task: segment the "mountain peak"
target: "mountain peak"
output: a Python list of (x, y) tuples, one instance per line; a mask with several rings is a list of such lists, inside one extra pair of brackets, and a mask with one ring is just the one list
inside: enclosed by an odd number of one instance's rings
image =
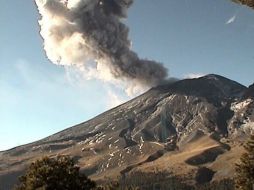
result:
[(202, 97), (206, 99), (210, 102), (214, 102), (216, 104), (220, 104), (221, 100), (228, 99), (233, 99), (240, 98), (243, 94), (244, 92), (247, 88), (239, 83), (219, 75), (214, 74), (210, 74), (199, 78), (189, 79), (180, 80), (173, 83), (171, 83), (164, 85), (159, 86), (154, 89), (156, 89), (160, 91), (178, 94), (185, 94), (183, 95)]
[[(105, 112), (86, 122), (77, 125), (33, 143), (14, 148), (8, 151), (2, 152), (0, 158), (0, 172), (7, 176), (11, 174), (9, 171), (23, 171), (29, 162), (43, 155), (47, 155), (68, 154), (74, 156), (82, 166), (83, 171), (88, 175), (99, 177), (111, 176), (126, 174), (138, 168), (143, 170), (161, 167), (163, 170), (166, 162), (171, 171), (183, 171), (182, 174), (195, 173), (192, 171), (198, 171), (199, 167), (205, 165), (220, 174), (225, 173), (224, 177), (228, 177), (234, 169), (227, 166), (220, 168), (211, 166), (211, 163), (221, 165), (220, 160), (229, 158), (224, 153), (229, 151), (228, 145), (222, 145), (220, 140), (229, 137), (227, 141), (235, 140), (232, 134), (243, 134), (252, 130), (254, 121), (254, 104), (252, 100), (244, 100), (242, 95), (246, 92), (247, 88), (239, 83), (218, 75), (211, 74), (195, 79), (185, 79), (155, 87), (143, 94), (117, 107)], [(239, 151), (233, 147), (230, 151), (237, 155)], [(247, 89), (253, 92), (254, 84)], [(185, 170), (179, 170), (182, 166)], [(171, 154), (166, 153), (171, 150)], [(220, 155), (220, 159), (215, 158)], [(238, 156), (232, 162), (239, 158)], [(225, 170), (230, 172), (224, 173)], [(154, 162), (151, 166), (150, 162)], [(0, 176), (0, 180), (4, 178)]]
[[(204, 78), (212, 80), (221, 80), (228, 79), (220, 75), (216, 74), (209, 74), (201, 77), (198, 78)], [(228, 80), (230, 80), (229, 78)]]
[(209, 74), (204, 76), (203, 76), (199, 78), (198, 79), (207, 81), (212, 82), (223, 85), (223, 86), (225, 85), (226, 86), (239, 87), (246, 88), (245, 86), (233, 80), (227, 78), (223, 76), (216, 74)]

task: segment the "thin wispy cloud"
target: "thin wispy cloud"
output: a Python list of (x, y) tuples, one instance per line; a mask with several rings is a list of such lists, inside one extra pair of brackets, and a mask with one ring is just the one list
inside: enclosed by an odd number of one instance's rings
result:
[[(103, 85), (95, 85), (93, 81), (87, 81), (85, 82), (76, 80), (75, 83), (68, 79), (65, 72), (60, 70), (54, 70), (48, 71), (48, 67), (38, 63), (38, 64), (30, 62), (26, 58), (22, 58), (5, 65), (1, 65), (0, 76), (0, 103), (1, 107), (0, 112), (0, 126), (6, 126), (4, 127), (0, 127), (0, 134), (5, 134), (0, 139), (0, 150), (4, 150), (18, 145), (34, 141), (47, 136), (60, 130), (64, 127), (68, 127), (88, 119), (106, 110), (109, 101), (115, 102), (115, 105), (120, 103), (117, 98), (112, 95), (111, 99), (107, 96), (103, 96), (100, 94), (107, 94), (107, 90), (103, 88)], [(14, 140), (12, 131), (14, 131), (18, 134)]]
[(227, 20), (225, 24), (228, 24), (226, 25), (231, 24), (235, 22), (237, 17), (236, 16), (235, 14), (234, 16), (233, 16)]

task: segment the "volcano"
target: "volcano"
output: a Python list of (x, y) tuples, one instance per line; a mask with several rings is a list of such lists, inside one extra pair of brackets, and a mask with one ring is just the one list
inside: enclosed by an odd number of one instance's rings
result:
[[(112, 179), (139, 171), (146, 172), (164, 170), (172, 172), (176, 175), (186, 176), (195, 183), (203, 183), (194, 179), (199, 172), (206, 171), (213, 172), (208, 181), (232, 177), (234, 170), (234, 164), (239, 158), (243, 152), (242, 143), (250, 133), (254, 131), (254, 107), (253, 84), (248, 88), (234, 81), (218, 75), (211, 74), (206, 76), (194, 79), (186, 79), (155, 87), (143, 94), (90, 120), (67, 129), (36, 142), (14, 148), (0, 153), (0, 183), (9, 188), (16, 183), (18, 177), (31, 162), (43, 156), (55, 156), (61, 154), (70, 155), (76, 159), (81, 169), (95, 181), (107, 177)], [(206, 168), (201, 171), (199, 167)]]

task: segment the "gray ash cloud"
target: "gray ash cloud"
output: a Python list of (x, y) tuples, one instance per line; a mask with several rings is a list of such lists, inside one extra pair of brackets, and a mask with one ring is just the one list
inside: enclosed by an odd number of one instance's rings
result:
[[(95, 75), (101, 79), (107, 78), (109, 74), (112, 78), (130, 80), (145, 86), (154, 86), (159, 84), (167, 78), (167, 69), (160, 63), (153, 61), (139, 58), (137, 54), (131, 50), (131, 43), (128, 37), (129, 32), (129, 28), (125, 25), (123, 21), (127, 16), (127, 9), (133, 4), (133, 0), (71, 0), (67, 1), (55, 0), (35, 0), (42, 17), (40, 21), (41, 30), (41, 34), (44, 40), (44, 48), (49, 59), (54, 63), (64, 65), (75, 65), (82, 68), (85, 74)], [(106, 75), (104, 72), (108, 72)], [(91, 62), (93, 63), (91, 67)]]

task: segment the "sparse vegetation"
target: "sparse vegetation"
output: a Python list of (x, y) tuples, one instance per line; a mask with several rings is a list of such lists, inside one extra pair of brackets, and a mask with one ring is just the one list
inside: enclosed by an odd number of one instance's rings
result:
[(20, 184), (14, 189), (19, 190), (80, 190), (127, 190), (151, 190), (149, 189), (167, 190), (234, 190), (234, 184), (233, 180), (229, 179), (225, 179), (219, 182), (209, 183), (197, 186), (185, 183), (189, 179), (173, 175), (171, 173), (160, 171), (146, 173), (138, 171), (127, 174), (121, 177), (116, 181), (111, 180), (113, 179), (106, 179), (100, 182), (101, 185), (96, 186), (95, 182), (94, 182), (79, 172), (79, 167), (75, 166), (74, 160), (67, 156), (59, 156), (55, 158), (44, 157), (31, 164), (26, 173), (20, 179)]
[(20, 181), (19, 185), (14, 189), (19, 190), (74, 190), (87, 190), (91, 189), (95, 187), (95, 182), (92, 181), (83, 174), (79, 172), (80, 167), (76, 166), (74, 160), (67, 156), (58, 156), (54, 158), (45, 157), (36, 161), (30, 165), (28, 169), (24, 175), (20, 177), (19, 181)]
[(240, 160), (240, 162), (236, 164), (236, 175), (235, 180), (236, 188), (239, 190), (253, 190), (254, 186), (254, 135), (251, 135), (250, 139), (249, 139), (244, 147), (246, 151), (241, 157)]
[(127, 184), (131, 184), (135, 186), (141, 187), (143, 189), (164, 189), (167, 187), (171, 187), (172, 190), (185, 189), (187, 190), (192, 188), (189, 186), (183, 183), (185, 181), (182, 179), (169, 173), (157, 171), (153, 173), (152, 172), (148, 173), (138, 172), (132, 173), (124, 178), (121, 179), (120, 182), (121, 185), (126, 186)]
[(138, 187), (131, 186), (127, 186), (123, 187), (123, 186), (121, 187), (118, 182), (109, 182), (111, 183), (101, 186), (100, 186), (95, 190), (140, 190), (140, 188)]
[(119, 178), (118, 182), (113, 182), (115, 183), (110, 182), (110, 178), (106, 181), (103, 182), (110, 185), (104, 185), (104, 187), (99, 187), (98, 190), (151, 190), (155, 189), (156, 190), (234, 190), (234, 181), (231, 179), (224, 179), (220, 181), (216, 181), (211, 183), (207, 183), (202, 185), (190, 185), (185, 183), (189, 180), (188, 179), (177, 176), (175, 176), (167, 172), (160, 172), (157, 171), (155, 172), (146, 173), (142, 172), (132, 172), (131, 174), (121, 178)]
[(231, 179), (223, 179), (223, 180), (205, 184), (200, 186), (195, 187), (195, 190), (232, 190), (236, 189), (234, 187), (234, 181)]
[[(104, 184), (110, 184), (109, 186), (105, 185), (104, 189), (107, 190), (119, 190), (138, 190), (140, 189), (145, 190), (156, 189), (161, 190), (165, 190), (170, 188), (170, 190), (191, 190), (194, 188), (193, 187), (184, 183), (184, 179), (178, 177), (171, 174), (167, 172), (160, 171), (152, 172), (145, 172), (135, 171), (137, 172), (132, 172), (118, 179), (119, 180), (115, 183), (111, 183), (109, 178), (107, 181), (104, 181)], [(114, 184), (117, 186), (112, 186), (112, 184)]]

